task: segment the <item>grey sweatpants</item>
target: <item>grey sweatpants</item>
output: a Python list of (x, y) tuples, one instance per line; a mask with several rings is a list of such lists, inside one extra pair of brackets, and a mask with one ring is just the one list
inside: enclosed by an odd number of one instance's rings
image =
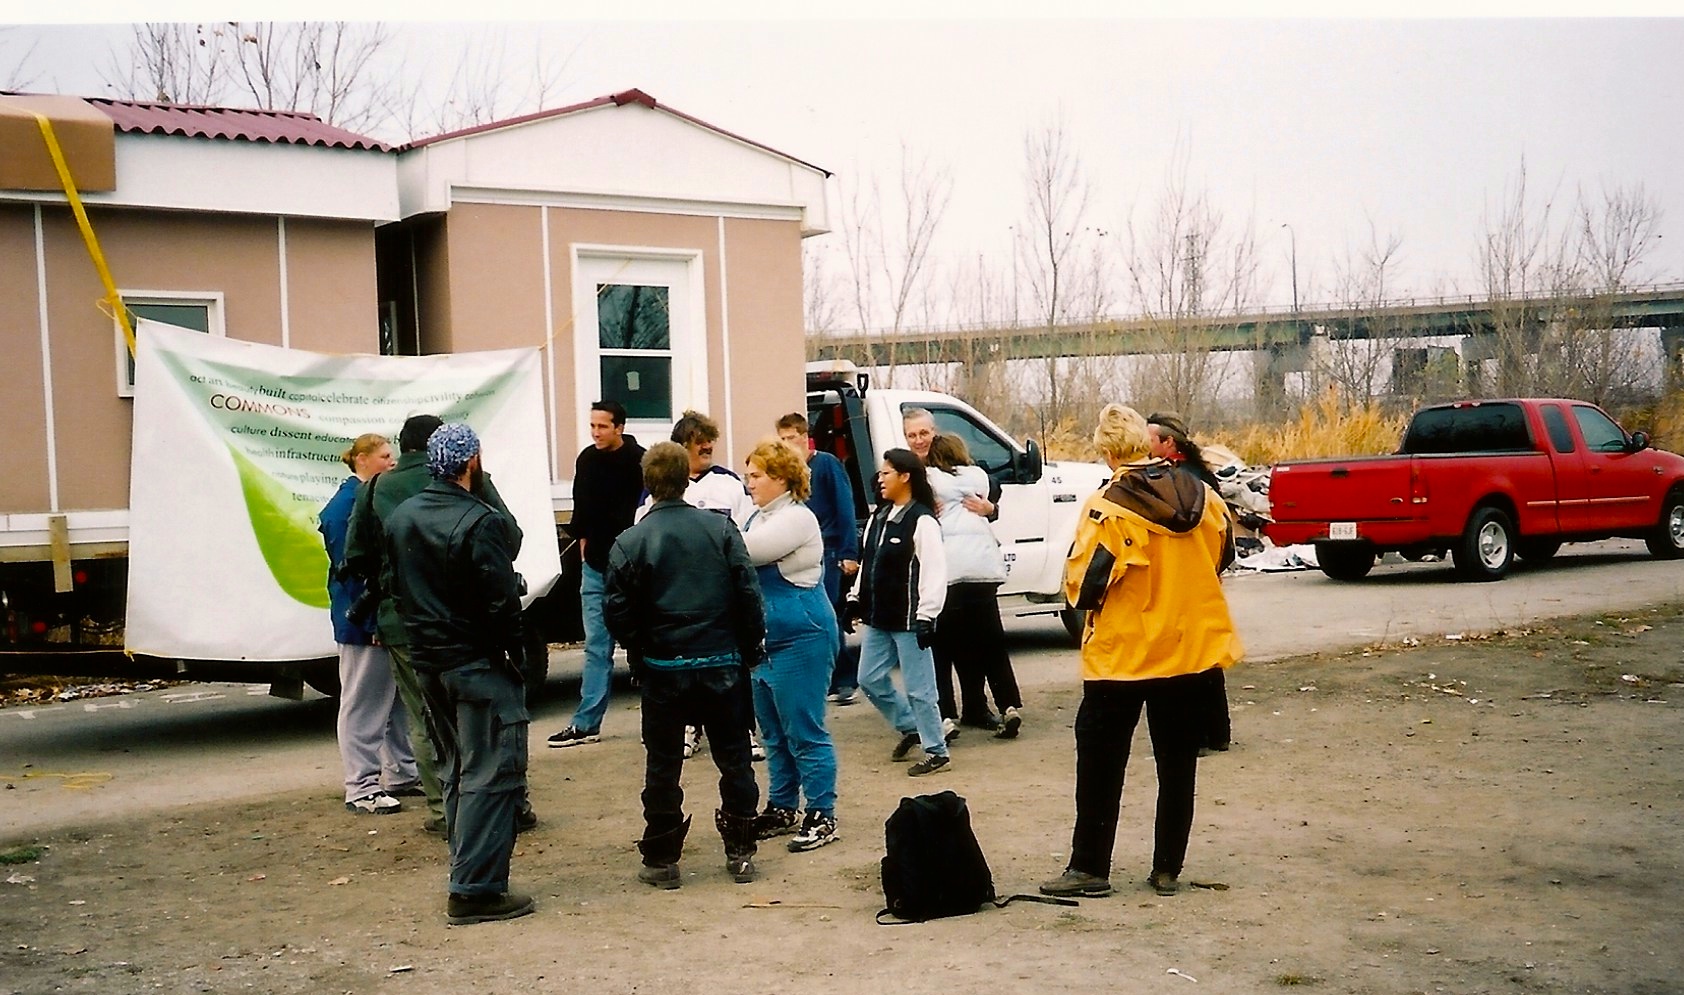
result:
[(418, 779), (416, 760), (411, 748), (406, 710), (399, 698), (389, 655), (382, 646), (338, 644), (341, 692), (337, 720), (337, 737), (343, 766), (346, 802), (362, 798), (386, 788), (412, 784)]

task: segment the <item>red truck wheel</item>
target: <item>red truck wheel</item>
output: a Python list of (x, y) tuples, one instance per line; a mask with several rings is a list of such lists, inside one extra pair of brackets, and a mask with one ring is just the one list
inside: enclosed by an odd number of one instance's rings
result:
[(1669, 559), (1684, 557), (1684, 493), (1675, 491), (1668, 494), (1663, 502), (1661, 514), (1656, 526), (1645, 538), (1646, 544), (1652, 555), (1658, 558)]
[(1515, 550), (1515, 532), (1509, 516), (1500, 509), (1493, 507), (1475, 508), (1453, 553), (1456, 571), (1465, 579), (1475, 581), (1494, 581), (1502, 578), (1512, 564)]

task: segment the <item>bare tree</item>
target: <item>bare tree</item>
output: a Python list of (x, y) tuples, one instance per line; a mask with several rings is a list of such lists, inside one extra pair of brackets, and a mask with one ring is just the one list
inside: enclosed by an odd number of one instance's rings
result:
[[(20, 91), (27, 90), (35, 86), (40, 76), (31, 69), (31, 63), (38, 43), (32, 43), (20, 53), (0, 39), (0, 91)], [(0, 27), (0, 38), (4, 38), (4, 33), (16, 29)]]
[[(1346, 312), (1345, 320), (1335, 326), (1340, 334), (1329, 335), (1324, 347), (1317, 350), (1313, 365), (1314, 390), (1319, 391), (1323, 384), (1336, 388), (1348, 399), (1365, 404), (1382, 391), (1381, 377), (1389, 359), (1393, 364), (1406, 363), (1394, 353), (1403, 332), (1398, 318), (1386, 312), (1398, 255), (1403, 241), (1394, 233), (1382, 237), (1369, 219), (1367, 245), (1354, 249), (1347, 244), (1342, 258), (1334, 262), (1334, 303)], [(1401, 367), (1393, 365), (1394, 381)]]
[(1137, 405), (1171, 408), (1197, 420), (1204, 420), (1220, 388), (1224, 373), (1216, 357), (1216, 315), (1237, 313), (1254, 302), (1258, 268), (1252, 224), (1230, 226), (1204, 195), (1188, 189), (1188, 153), (1180, 148), (1168, 168), (1163, 188), (1143, 225), (1129, 221), (1126, 259), (1129, 287), (1145, 325), (1129, 374), (1129, 393)]
[[(456, 58), (447, 77), (430, 69), (409, 76), (411, 80), (399, 102), (408, 137), (448, 132), (547, 109), (556, 99), (576, 48), (562, 52), (546, 46), (541, 39), (534, 39), (529, 58), (511, 53), (506, 29), (471, 34)], [(515, 71), (511, 66), (524, 61), (529, 66), (526, 72)], [(444, 79), (442, 87), (431, 87), (433, 79)]]
[(107, 86), (122, 98), (185, 105), (210, 105), (223, 99), (237, 46), (229, 43), (234, 30), (226, 23), (145, 23), (133, 25), (129, 49), (122, 52), (112, 51), (101, 74)]

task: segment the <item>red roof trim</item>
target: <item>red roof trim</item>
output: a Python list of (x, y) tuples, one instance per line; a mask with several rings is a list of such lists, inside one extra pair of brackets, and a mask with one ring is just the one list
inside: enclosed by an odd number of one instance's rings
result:
[(416, 140), (397, 149), (400, 153), (442, 141), (460, 138), (609, 105), (619, 107), (634, 103), (653, 110), (658, 109), (683, 120), (731, 139), (773, 154), (819, 172), (828, 178), (833, 175), (830, 171), (764, 144), (747, 138), (658, 102), (654, 97), (636, 88), (581, 103), (541, 111)]
[(303, 112), (128, 101), (98, 97), (82, 99), (110, 117), (118, 131), (128, 133), (174, 135), (184, 137), (235, 140), (389, 152), (393, 148), (382, 142), (326, 123), (314, 114)]

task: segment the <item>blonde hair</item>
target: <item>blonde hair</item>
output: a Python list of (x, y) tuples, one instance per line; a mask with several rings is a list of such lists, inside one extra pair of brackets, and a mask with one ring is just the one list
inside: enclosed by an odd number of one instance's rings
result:
[(806, 460), (790, 446), (779, 439), (773, 438), (761, 442), (746, 456), (745, 465), (756, 463), (767, 476), (785, 483), (792, 498), (797, 501), (805, 501), (810, 493), (810, 478)]
[(1106, 405), (1100, 413), (1099, 420), (1093, 435), (1093, 442), (1103, 455), (1124, 462), (1136, 460), (1149, 453), (1150, 433), (1146, 419), (1138, 412), (1128, 406), (1112, 403)]
[(366, 433), (357, 437), (340, 457), (343, 463), (355, 473), (355, 461), (357, 457), (368, 455), (391, 443), (389, 439), (376, 433)]

